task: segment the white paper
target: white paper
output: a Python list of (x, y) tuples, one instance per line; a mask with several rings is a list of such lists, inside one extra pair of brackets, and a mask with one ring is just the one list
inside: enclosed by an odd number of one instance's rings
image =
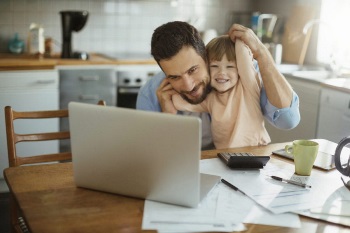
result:
[(298, 228), (301, 226), (300, 220), (298, 215), (293, 213), (275, 214), (262, 207), (249, 198), (245, 196), (239, 192), (237, 192), (223, 184), (219, 187), (220, 191), (219, 195), (217, 211), (217, 217), (229, 219), (234, 220), (238, 220), (247, 223), (266, 225), (271, 225), (276, 226)]
[[(201, 203), (198, 208), (189, 208), (145, 200), (144, 214), (142, 228), (144, 230), (156, 229), (160, 232), (179, 232), (216, 231), (241, 231), (244, 226), (242, 223), (247, 223), (297, 228), (301, 226), (298, 214), (292, 213), (275, 214), (259, 205), (250, 198), (230, 188), (222, 183), (218, 183)], [(232, 170), (228, 168), (218, 159), (211, 159), (207, 160), (201, 160), (201, 172), (211, 174), (219, 175), (224, 174), (228, 177), (227, 172), (232, 175)], [(248, 174), (256, 177), (260, 177), (260, 172), (256, 171), (250, 172), (240, 171), (237, 173)]]
[(313, 218), (319, 219), (348, 226), (350, 226), (350, 191), (344, 186), (342, 186), (330, 193), (325, 202), (323, 206), (319, 208), (314, 208), (309, 210), (299, 211), (296, 213)]
[(219, 189), (215, 186), (212, 191), (208, 193), (207, 197), (203, 200), (198, 208), (191, 208), (157, 202), (146, 200), (145, 202), (142, 229), (145, 230), (157, 230), (160, 232), (183, 232), (214, 231), (228, 232), (235, 231), (241, 231), (246, 230), (244, 226), (238, 219), (232, 221), (216, 217), (217, 209), (217, 204), (219, 193)]
[[(274, 164), (270, 163), (267, 164), (264, 169), (256, 170), (234, 170), (229, 168), (218, 158), (201, 160), (201, 172), (220, 176), (237, 187), (248, 195), (253, 200), (262, 206), (277, 214), (300, 210), (303, 210), (322, 206), (328, 195), (324, 188), (327, 182), (333, 182), (317, 175), (313, 175), (305, 179), (305, 177), (298, 177), (294, 175), (294, 166), (286, 163), (275, 160)], [(311, 190), (302, 187), (277, 181), (270, 178), (272, 175), (281, 177), (287, 179), (292, 179), (307, 182), (312, 186)]]

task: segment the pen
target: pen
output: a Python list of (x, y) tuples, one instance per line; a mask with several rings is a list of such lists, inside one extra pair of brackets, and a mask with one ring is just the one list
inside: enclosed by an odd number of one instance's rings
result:
[(311, 186), (306, 184), (301, 183), (296, 181), (284, 179), (280, 177), (274, 176), (270, 176), (272, 179), (287, 183), (299, 186), (306, 188), (311, 188)]
[(221, 179), (221, 182), (228, 186), (236, 191), (240, 192), (244, 195), (247, 195), (245, 193), (232, 184), (224, 179)]

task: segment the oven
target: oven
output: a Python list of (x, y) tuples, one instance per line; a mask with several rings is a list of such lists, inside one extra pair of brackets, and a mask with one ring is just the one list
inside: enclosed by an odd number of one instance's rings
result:
[(156, 74), (161, 71), (158, 65), (154, 61), (153, 57), (148, 53), (137, 53), (133, 52), (123, 53), (118, 53), (112, 52), (103, 54), (106, 58), (111, 59), (117, 61), (122, 61), (127, 62), (122, 65), (118, 65), (115, 70), (116, 74), (117, 81), (116, 96), (116, 106), (120, 107), (136, 109), (136, 104), (137, 96), (140, 89), (147, 81), (149, 79)]
[(157, 71), (153, 70), (143, 69), (145, 70), (135, 70), (121, 71), (117, 71), (117, 80), (118, 78), (117, 85), (117, 107), (131, 108), (136, 109), (136, 102), (138, 93), (142, 85), (146, 83), (148, 79), (155, 75)]

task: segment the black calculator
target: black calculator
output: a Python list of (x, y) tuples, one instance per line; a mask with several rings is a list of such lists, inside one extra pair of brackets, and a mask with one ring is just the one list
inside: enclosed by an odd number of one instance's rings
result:
[(264, 167), (271, 157), (267, 156), (256, 156), (251, 153), (244, 153), (246, 152), (240, 153), (222, 152), (217, 154), (218, 157), (229, 167), (235, 169), (260, 169)]

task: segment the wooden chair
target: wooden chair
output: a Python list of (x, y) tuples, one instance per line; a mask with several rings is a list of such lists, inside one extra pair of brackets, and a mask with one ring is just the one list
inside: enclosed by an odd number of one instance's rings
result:
[[(35, 164), (49, 162), (57, 162), (71, 160), (72, 158), (71, 152), (66, 152), (50, 154), (36, 155), (25, 157), (17, 156), (16, 148), (16, 144), (22, 142), (32, 142), (56, 140), (61, 140), (70, 139), (70, 133), (69, 131), (26, 134), (19, 134), (15, 132), (14, 125), (14, 121), (20, 119), (35, 119), (37, 120), (51, 118), (64, 118), (69, 116), (68, 109), (62, 110), (39, 111), (23, 112), (18, 112), (13, 110), (11, 106), (5, 106), (5, 114), (6, 130), (8, 151), (9, 167), (15, 167), (30, 164)], [(11, 226), (12, 232), (29, 232), (24, 221), (19, 212), (19, 210), (13, 196), (11, 195), (10, 203), (11, 213)], [(97, 105), (106, 105), (105, 101), (100, 100)]]

